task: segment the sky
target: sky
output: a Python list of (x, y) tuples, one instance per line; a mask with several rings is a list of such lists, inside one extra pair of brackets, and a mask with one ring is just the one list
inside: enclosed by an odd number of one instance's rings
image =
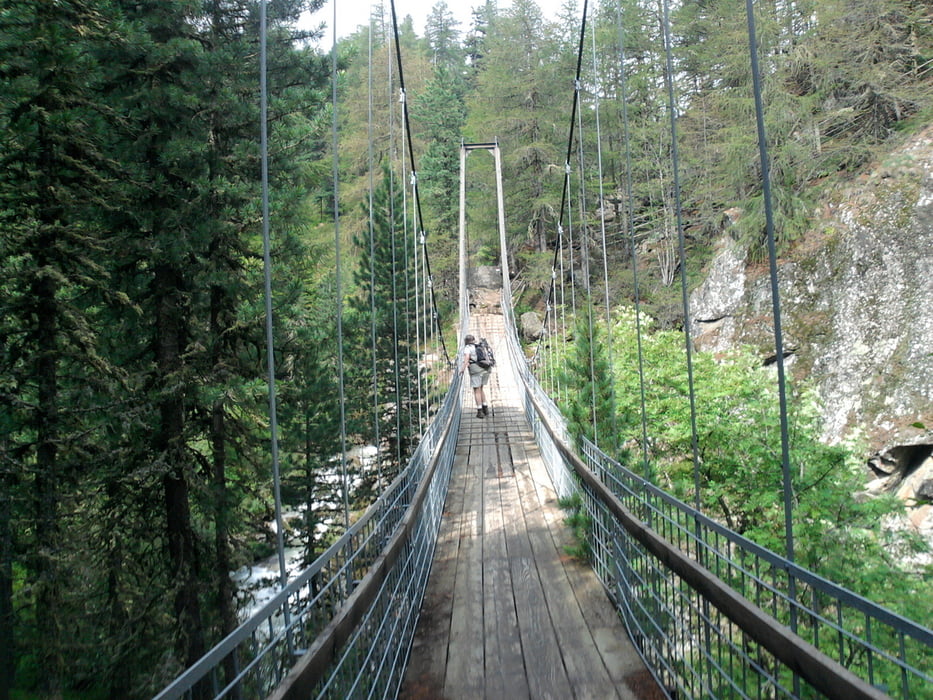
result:
[[(334, 2), (338, 2), (337, 19), (337, 37), (344, 37), (352, 33), (361, 25), (365, 26), (368, 20), (371, 3), (367, 0), (328, 0), (320, 11), (311, 17), (310, 23), (313, 27), (322, 22), (327, 25), (323, 44), (327, 45), (332, 42), (333, 36), (332, 24), (334, 13)], [(395, 0), (395, 8), (398, 22), (402, 23), (406, 15), (412, 15), (416, 35), (424, 36), (425, 21), (432, 8), (439, 0)], [(463, 34), (469, 29), (473, 7), (482, 5), (484, 0), (445, 0), (449, 9), (460, 23), (459, 29)], [(535, 0), (545, 17), (551, 20), (555, 19), (564, 0)], [(499, 0), (498, 5), (501, 10), (511, 6), (511, 0)], [(388, 9), (390, 0), (385, 0)]]

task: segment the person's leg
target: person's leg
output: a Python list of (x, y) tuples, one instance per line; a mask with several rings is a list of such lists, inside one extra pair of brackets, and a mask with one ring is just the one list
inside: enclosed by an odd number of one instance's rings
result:
[(471, 377), (471, 385), (473, 389), (474, 399), (477, 410), (477, 417), (482, 418), (486, 416), (482, 409), (482, 405), (485, 398), (484, 396), (481, 378), (482, 374), (473, 374)]
[(486, 400), (485, 393), (483, 388), (488, 381), (491, 373), (487, 371), (483, 373), (482, 378), (480, 389), (481, 396), (480, 397), (480, 402), (478, 405), (481, 409), (484, 415), (488, 415), (489, 411), (489, 408)]

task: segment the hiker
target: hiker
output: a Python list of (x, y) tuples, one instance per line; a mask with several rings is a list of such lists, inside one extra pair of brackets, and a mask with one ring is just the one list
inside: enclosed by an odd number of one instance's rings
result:
[(489, 411), (483, 387), (487, 384), (491, 373), (491, 367), (484, 368), (479, 365), (476, 339), (471, 333), (464, 338), (463, 356), (465, 360), (460, 372), (469, 371), (470, 383), (473, 390), (474, 398), (477, 409), (477, 418), (483, 418), (488, 415)]

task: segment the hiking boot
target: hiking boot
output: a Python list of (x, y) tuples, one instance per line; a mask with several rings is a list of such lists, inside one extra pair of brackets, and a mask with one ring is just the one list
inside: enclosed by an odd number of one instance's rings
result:
[(481, 419), (485, 417), (485, 413), (484, 413), (482, 408), (478, 408), (477, 411), (476, 417)]
[(484, 404), (482, 407), (482, 411), (484, 415), (484, 416), (488, 416), (489, 412), (489, 409), (488, 405)]

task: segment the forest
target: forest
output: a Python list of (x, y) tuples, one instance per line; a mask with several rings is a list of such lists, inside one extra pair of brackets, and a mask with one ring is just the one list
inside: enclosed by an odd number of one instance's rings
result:
[[(755, 263), (764, 258), (763, 207), (744, 1), (718, 0), (678, 4), (655, 0), (604, 0), (588, 12), (582, 80), (574, 85), (583, 2), (568, 0), (556, 21), (546, 20), (533, 0), (477, 1), (469, 26), (458, 26), (445, 0), (435, 3), (422, 38), (407, 16), (395, 28), (388, 3), (373, 6), (370, 21), (331, 49), (323, 31), (301, 22), (323, 0), (277, 0), (267, 4), (269, 218), (264, 219), (260, 142), (260, 2), (252, 0), (6, 0), (0, 10), (0, 544), (0, 698), (148, 698), (235, 628), (250, 596), (236, 588), (231, 572), (269, 556), (275, 549), (273, 468), (278, 453), (290, 538), (309, 563), (404, 464), (443, 384), (443, 371), (456, 347), (459, 144), (498, 140), (503, 153), (509, 251), (518, 311), (543, 309), (548, 290), (575, 89), (581, 102), (573, 152), (578, 228), (594, 239), (605, 224), (614, 347), (631, 349), (632, 251), (637, 250), (659, 384), (676, 387), (674, 332), (684, 325), (674, 278), (682, 265), (694, 282), (727, 220)], [(829, 183), (853, 178), (877, 155), (929, 123), (933, 114), (933, 19), (927, 0), (805, 0), (754, 3), (780, 249), (806, 234), (815, 202)], [(811, 472), (801, 469), (805, 562), (890, 605), (899, 603), (927, 625), (933, 618), (924, 571), (895, 571), (892, 549), (921, 547), (916, 541), (888, 542), (876, 523), (893, 502), (854, 503), (852, 454), (815, 443), (812, 410), (799, 420)], [(705, 425), (709, 507), (725, 522), (773, 547), (777, 536), (768, 518), (780, 496), (750, 463), (731, 464), (724, 448), (743, 438), (745, 452), (769, 459), (767, 444)], [(496, 264), (493, 174), (479, 162), (467, 192), (473, 262)], [(714, 402), (766, 393), (748, 359), (721, 371), (706, 357)], [(670, 427), (652, 461), (655, 478), (678, 494), (689, 488), (680, 467), (690, 439)], [(271, 447), (263, 241), (264, 220), (270, 227), (277, 438)], [(623, 402), (610, 406), (619, 454), (626, 454), (637, 408)], [(375, 446), (373, 460), (334, 471), (341, 452)], [(688, 255), (678, 255), (674, 190), (681, 192)], [(616, 374), (617, 396), (633, 397), (632, 375)], [(679, 167), (672, 167), (671, 112), (676, 116)], [(583, 433), (587, 429), (569, 396), (567, 417)], [(403, 76), (410, 123), (402, 118), (399, 91)], [(430, 251), (431, 285), (420, 274)], [(564, 352), (587, 352), (579, 337)], [(417, 170), (417, 199), (406, 185)], [(651, 410), (683, 411), (664, 402)]]

